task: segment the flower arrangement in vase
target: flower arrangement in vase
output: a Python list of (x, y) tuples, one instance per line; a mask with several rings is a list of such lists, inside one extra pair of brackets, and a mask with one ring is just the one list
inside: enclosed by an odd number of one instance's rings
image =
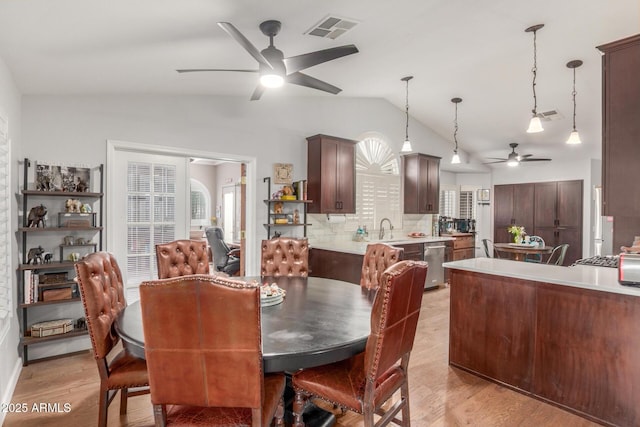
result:
[(516, 243), (522, 243), (526, 234), (525, 229), (523, 226), (519, 226), (513, 225), (507, 228), (508, 232), (512, 234), (513, 236), (513, 242)]

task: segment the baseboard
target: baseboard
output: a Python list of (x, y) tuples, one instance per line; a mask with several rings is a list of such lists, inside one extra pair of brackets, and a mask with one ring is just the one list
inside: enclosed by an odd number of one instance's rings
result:
[[(2, 397), (1, 403), (3, 407), (7, 407), (7, 405), (11, 403), (12, 397), (20, 375), (22, 368), (22, 358), (17, 358), (13, 369), (9, 378), (9, 380), (5, 386), (5, 392)], [(6, 411), (0, 411), (0, 426), (3, 425), (6, 414)]]

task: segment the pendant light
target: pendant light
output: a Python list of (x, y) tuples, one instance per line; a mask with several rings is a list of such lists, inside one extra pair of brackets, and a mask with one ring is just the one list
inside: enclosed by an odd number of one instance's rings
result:
[(463, 101), (460, 97), (456, 97), (451, 99), (455, 106), (454, 132), (453, 136), (455, 144), (454, 153), (450, 163), (455, 164), (460, 164), (460, 157), (458, 153), (458, 143), (457, 139), (458, 125), (458, 104)]
[(576, 127), (576, 99), (575, 78), (576, 68), (581, 66), (584, 63), (580, 60), (572, 60), (566, 64), (567, 67), (573, 70), (573, 89), (572, 93), (573, 103), (573, 129), (566, 143), (572, 145), (581, 144), (582, 142)]
[(414, 76), (406, 76), (400, 80), (406, 82), (406, 104), (405, 108), (406, 114), (406, 134), (404, 142), (401, 149), (401, 152), (413, 152), (412, 148), (408, 133), (409, 121), (409, 115), (408, 110), (409, 112), (408, 91), (409, 82)]
[(537, 58), (536, 35), (538, 30), (544, 27), (544, 24), (537, 24), (526, 29), (525, 32), (533, 32), (534, 60), (532, 71), (533, 76), (532, 85), (533, 94), (534, 102), (534, 106), (532, 110), (533, 115), (530, 122), (529, 127), (526, 132), (529, 133), (535, 133), (543, 131), (543, 129), (540, 118), (537, 115), (537, 103), (536, 88), (537, 66)]

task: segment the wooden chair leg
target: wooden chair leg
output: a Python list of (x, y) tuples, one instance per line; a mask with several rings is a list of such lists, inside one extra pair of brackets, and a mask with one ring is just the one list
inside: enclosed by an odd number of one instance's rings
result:
[(128, 389), (124, 388), (120, 390), (120, 415), (125, 415), (127, 412), (128, 392)]
[(285, 399), (281, 398), (277, 407), (275, 415), (275, 425), (279, 427), (285, 426), (284, 425), (284, 419), (283, 421), (284, 415), (284, 400)]
[(296, 391), (296, 393), (293, 405), (294, 427), (304, 427), (303, 414), (306, 401), (307, 398), (302, 391)]
[(167, 423), (166, 414), (166, 406), (164, 405), (153, 405), (154, 418), (156, 427), (166, 427), (166, 421)]
[(107, 418), (109, 399), (109, 391), (101, 389), (100, 393), (99, 402), (99, 412), (98, 416), (99, 418), (98, 427), (107, 427)]
[(401, 387), (401, 398), (404, 402), (404, 405), (402, 409), (402, 427), (410, 427), (410, 413), (409, 394), (408, 377), (404, 382)]

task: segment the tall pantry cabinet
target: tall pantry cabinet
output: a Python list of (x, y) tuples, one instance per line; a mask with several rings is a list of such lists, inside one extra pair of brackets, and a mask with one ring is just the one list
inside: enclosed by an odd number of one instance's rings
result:
[(496, 243), (501, 242), (511, 242), (511, 236), (507, 230), (510, 226), (515, 225), (525, 227), (526, 233), (531, 234), (533, 230), (533, 210), (534, 188), (533, 183), (527, 183), (523, 184), (518, 184), (498, 185), (494, 186), (494, 198), (495, 202), (494, 213), (494, 240)]
[(614, 254), (623, 245), (630, 246), (635, 235), (640, 235), (640, 187), (637, 183), (638, 160), (640, 156), (640, 77), (640, 34), (597, 47), (604, 55), (602, 60), (603, 90), (603, 151), (602, 155), (603, 163), (603, 215), (614, 216), (613, 245)]

